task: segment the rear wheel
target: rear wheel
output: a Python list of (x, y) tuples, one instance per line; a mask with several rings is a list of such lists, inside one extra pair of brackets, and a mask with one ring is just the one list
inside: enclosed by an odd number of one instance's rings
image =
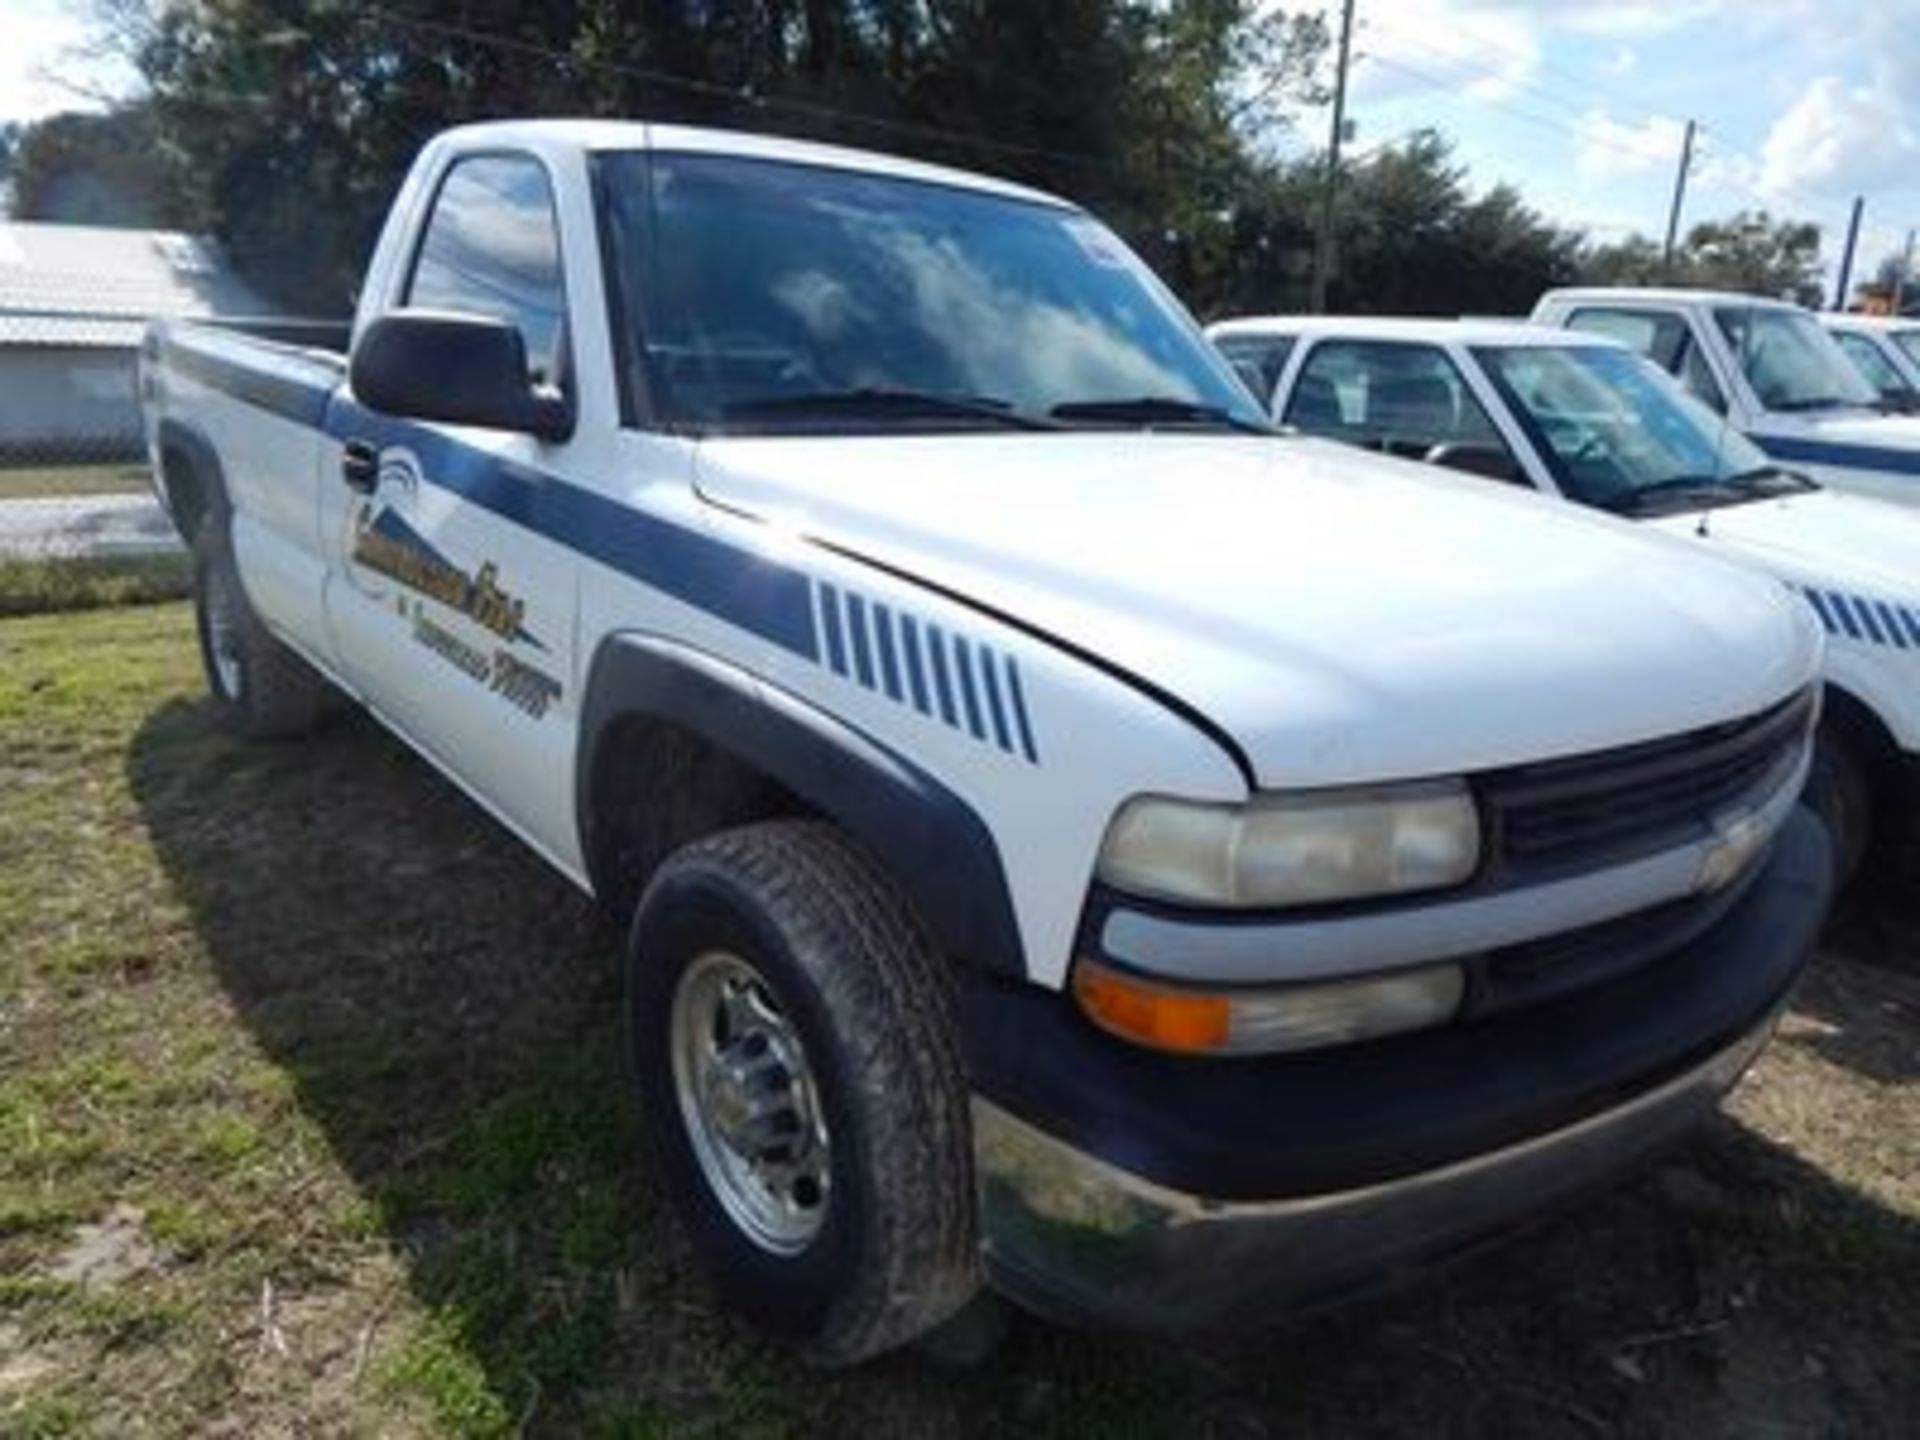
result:
[(206, 526), (195, 550), (195, 609), (201, 655), (208, 686), (223, 726), (250, 738), (278, 738), (306, 733), (319, 720), (325, 695), (325, 681), (268, 631), (250, 606), (228, 549), (212, 526)]
[(823, 1364), (849, 1364), (915, 1338), (958, 1311), (976, 1290), (965, 1088), (956, 1056), (948, 983), (941, 961), (904, 899), (874, 865), (831, 826), (803, 820), (750, 825), (692, 844), (667, 859), (639, 902), (627, 955), (629, 1039), (644, 1113), (666, 1190), (715, 1289), (733, 1310)]

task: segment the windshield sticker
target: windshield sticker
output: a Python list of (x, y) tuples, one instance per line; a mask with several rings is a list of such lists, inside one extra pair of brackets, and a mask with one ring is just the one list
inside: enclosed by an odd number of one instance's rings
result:
[(1104, 226), (1086, 217), (1074, 217), (1062, 221), (1062, 227), (1072, 236), (1089, 259), (1106, 268), (1128, 269), (1128, 256), (1120, 241)]

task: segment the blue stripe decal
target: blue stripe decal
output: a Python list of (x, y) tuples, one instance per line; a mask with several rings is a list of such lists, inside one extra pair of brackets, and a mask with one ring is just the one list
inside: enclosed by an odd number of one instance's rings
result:
[(1844, 598), (1838, 594), (1829, 592), (1826, 598), (1833, 608), (1846, 635), (1851, 638), (1860, 638), (1859, 628)]
[(331, 385), (305, 381), (289, 375), (269, 373), (196, 348), (169, 337), (162, 352), (167, 366), (193, 379), (275, 415), (312, 428), (320, 428), (334, 393)]
[(1917, 621), (1913, 611), (1902, 608), (1898, 612), (1902, 620), (1909, 638), (1916, 647), (1920, 647), (1920, 621)]
[(856, 679), (863, 688), (871, 689), (875, 686), (869, 637), (866, 621), (866, 603), (861, 596), (849, 594), (847, 598), (847, 617), (850, 634)]
[(1896, 648), (1904, 649), (1908, 648), (1908, 641), (1902, 633), (1897, 613), (1893, 607), (1883, 602), (1876, 602), (1879, 617), (1884, 630)]
[(958, 722), (949, 680), (944, 633), (937, 627), (930, 624), (927, 628), (929, 648), (932, 661), (935, 685), (941, 716), (946, 724), (957, 727)]
[(1864, 600), (1854, 599), (1852, 604), (1858, 618), (1865, 628), (1873, 642), (1877, 644), (1887, 643), (1881, 631), (1877, 617), (1874, 613), (1872, 605)]
[(1920, 451), (1869, 445), (1815, 440), (1797, 437), (1750, 434), (1750, 438), (1771, 458), (1847, 468), (1920, 475)]
[(995, 652), (983, 644), (978, 651), (980, 659), (981, 675), (988, 712), (996, 742), (1001, 749), (1011, 752), (1012, 746), (1001, 702), (1000, 689), (996, 673), (998, 656)]
[(872, 610), (878, 644), (881, 677), (884, 690), (889, 698), (898, 701), (903, 699), (896, 658), (891, 613), (887, 607), (876, 603)]
[(381, 449), (403, 445), (419, 456), (424, 480), (467, 501), (813, 662), (818, 660), (810, 579), (805, 573), (579, 487), (556, 476), (503, 461), (421, 425), (380, 416), (348, 401), (339, 401), (327, 412), (327, 433), (369, 440)]
[(1010, 655), (1007, 659), (1007, 676), (1009, 696), (1014, 714), (1022, 749), (1029, 762), (1037, 764), (1038, 758), (1022, 690), (1017, 662)]
[(969, 732), (977, 739), (985, 739), (985, 731), (981, 718), (969, 644), (963, 637), (954, 636), (954, 663)]
[(908, 679), (914, 706), (922, 714), (929, 714), (929, 704), (927, 682), (923, 670), (918, 625), (913, 615), (901, 614), (902, 636)]
[(1810, 588), (1800, 591), (1815, 610), (1824, 628), (1831, 633), (1837, 631), (1837, 624), (1829, 610), (1824, 599), (1819, 591)]
[(832, 585), (822, 583), (819, 587), (819, 596), (821, 627), (825, 642), (828, 664), (835, 673), (844, 676), (847, 672), (844, 642), (841, 625), (839, 594)]

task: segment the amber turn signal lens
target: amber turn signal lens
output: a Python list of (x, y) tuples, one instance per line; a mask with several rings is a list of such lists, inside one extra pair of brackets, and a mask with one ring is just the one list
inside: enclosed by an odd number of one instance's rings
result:
[(1129, 1041), (1161, 1050), (1191, 1054), (1216, 1052), (1228, 1043), (1231, 1025), (1231, 1006), (1225, 997), (1174, 990), (1134, 978), (1083, 957), (1074, 969), (1073, 992), (1084, 1013), (1103, 1028)]

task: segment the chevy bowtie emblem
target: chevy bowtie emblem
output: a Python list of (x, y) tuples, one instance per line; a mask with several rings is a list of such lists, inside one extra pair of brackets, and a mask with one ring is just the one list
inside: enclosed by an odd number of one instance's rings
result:
[(1711, 822), (1713, 834), (1701, 864), (1695, 887), (1699, 893), (1712, 893), (1723, 888), (1741, 874), (1766, 842), (1769, 832), (1758, 816), (1749, 811), (1714, 817)]

